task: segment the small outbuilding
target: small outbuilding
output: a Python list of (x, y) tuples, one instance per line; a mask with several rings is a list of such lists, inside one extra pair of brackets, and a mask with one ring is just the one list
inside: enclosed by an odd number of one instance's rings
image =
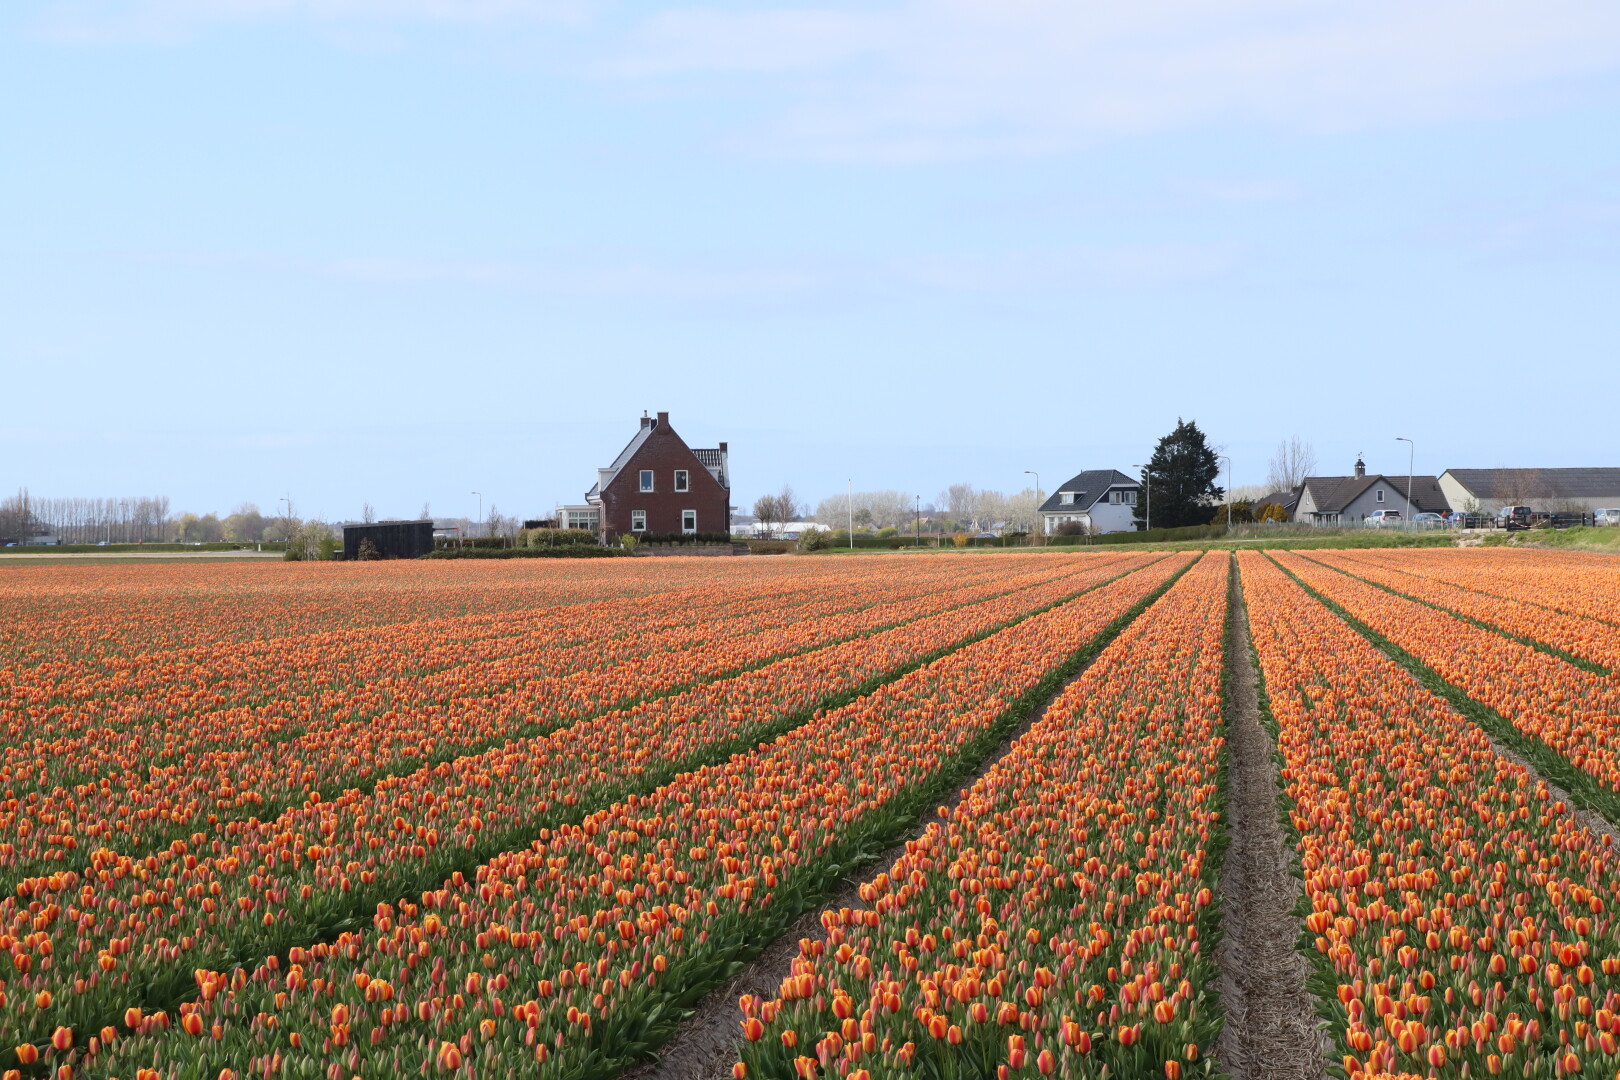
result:
[(347, 524), (343, 526), (344, 560), (360, 560), (362, 544), (369, 540), (376, 553), (366, 552), (368, 556), (384, 559), (408, 559), (420, 557), (432, 551), (434, 543), (434, 524), (432, 520), (386, 521), (373, 523)]

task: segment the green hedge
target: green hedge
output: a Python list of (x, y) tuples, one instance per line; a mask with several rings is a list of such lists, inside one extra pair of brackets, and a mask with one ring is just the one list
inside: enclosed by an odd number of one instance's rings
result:
[(481, 548), (477, 547), (440, 549), (423, 556), (428, 559), (578, 558), (606, 558), (631, 556), (631, 552), (621, 548), (579, 544), (547, 548)]
[(704, 532), (687, 534), (678, 532), (666, 533), (643, 532), (635, 534), (638, 545), (729, 545), (735, 541), (730, 533), (712, 533)]

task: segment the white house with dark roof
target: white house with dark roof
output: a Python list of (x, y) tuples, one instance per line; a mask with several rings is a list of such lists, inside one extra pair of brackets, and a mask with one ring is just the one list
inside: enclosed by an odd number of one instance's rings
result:
[[(1375, 511), (1393, 510), (1401, 512), (1403, 520), (1410, 521), (1417, 512), (1444, 513), (1451, 509), (1436, 477), (1376, 474), (1367, 474), (1364, 461), (1357, 459), (1353, 476), (1308, 476), (1300, 488), (1293, 516), (1294, 521), (1325, 526), (1358, 524)], [(1409, 480), (1411, 494), (1410, 505), (1408, 501)]]
[(1066, 523), (1078, 523), (1089, 533), (1105, 533), (1135, 531), (1134, 513), (1141, 486), (1140, 481), (1116, 470), (1086, 470), (1062, 484), (1039, 507), (1043, 534), (1053, 535)]

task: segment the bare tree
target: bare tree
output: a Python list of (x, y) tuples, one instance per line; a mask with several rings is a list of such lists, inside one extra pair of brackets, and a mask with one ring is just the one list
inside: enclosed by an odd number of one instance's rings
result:
[(986, 494), (976, 489), (969, 483), (953, 484), (935, 501), (951, 521), (977, 531)]
[(780, 525), (791, 519), (793, 507), (792, 501), (785, 501), (780, 493), (760, 496), (753, 505), (753, 512), (768, 537), (772, 535)]
[(367, 501), (363, 503), (361, 517), (362, 523), (369, 524), (375, 523), (376, 517), (374, 507)]
[(418, 520), (431, 520), (431, 510), (429, 502), (424, 501), (418, 515)]
[(1280, 442), (1269, 464), (1267, 483), (1272, 491), (1284, 490), (1291, 491), (1302, 485), (1306, 477), (1313, 475), (1318, 463), (1311, 444), (1303, 440), (1296, 434)]

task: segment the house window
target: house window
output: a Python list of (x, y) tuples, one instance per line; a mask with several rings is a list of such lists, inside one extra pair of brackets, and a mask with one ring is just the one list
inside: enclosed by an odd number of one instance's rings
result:
[(1115, 504), (1135, 506), (1137, 501), (1137, 492), (1133, 489), (1116, 489), (1109, 492), (1109, 502)]
[(1073, 505), (1074, 501), (1074, 492), (1060, 492), (1060, 505)]
[(1380, 488), (1376, 490), (1376, 502), (1381, 503), (1385, 502), (1384, 495), (1384, 490)]
[(646, 531), (646, 510), (633, 510), (631, 513), (631, 528), (632, 532), (642, 532)]
[(654, 492), (654, 472), (651, 470), (640, 470), (639, 477), (639, 488), (641, 492)]
[(694, 534), (697, 530), (697, 516), (695, 510), (683, 510), (681, 519), (682, 525), (682, 532), (686, 534)]
[(689, 474), (688, 470), (675, 470), (674, 475), (674, 490), (677, 492), (685, 492), (689, 491)]

